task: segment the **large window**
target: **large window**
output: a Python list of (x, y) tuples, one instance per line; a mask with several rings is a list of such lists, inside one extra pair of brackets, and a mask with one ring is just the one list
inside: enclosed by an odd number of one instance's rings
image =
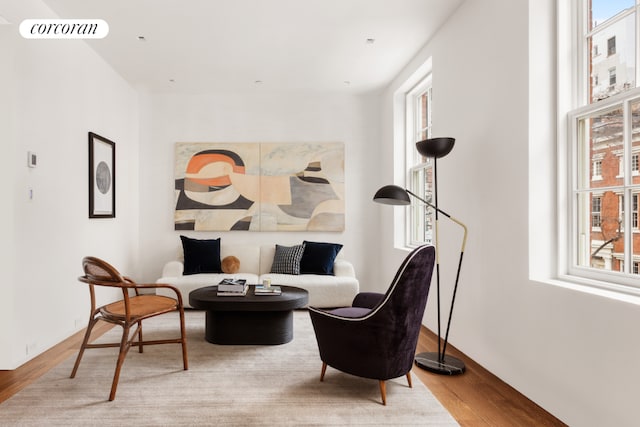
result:
[(638, 173), (638, 156), (640, 152), (640, 90), (637, 86), (640, 54), (640, 0), (576, 0), (579, 18), (575, 72), (579, 82), (573, 108), (569, 115), (570, 187), (568, 226), (571, 243), (568, 247), (569, 273), (573, 275), (640, 287), (638, 279), (638, 265), (640, 261), (640, 234), (638, 228), (638, 198), (640, 194), (640, 177)]
[[(430, 202), (433, 196), (433, 173), (432, 160), (421, 156), (414, 147), (417, 142), (431, 137), (431, 125), (432, 101), (431, 76), (429, 75), (406, 94), (406, 143), (408, 171), (407, 186), (409, 190)], [(425, 243), (432, 243), (433, 237), (433, 227), (434, 221), (433, 212), (423, 204), (414, 201), (408, 211), (408, 242), (411, 247)]]

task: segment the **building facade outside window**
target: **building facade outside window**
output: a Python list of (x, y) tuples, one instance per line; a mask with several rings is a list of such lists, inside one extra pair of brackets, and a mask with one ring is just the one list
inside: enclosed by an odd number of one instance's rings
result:
[[(570, 196), (568, 222), (571, 242), (568, 248), (568, 270), (570, 275), (597, 279), (619, 284), (640, 286), (637, 275), (640, 261), (640, 233), (638, 229), (638, 199), (640, 192), (640, 176), (638, 172), (638, 156), (640, 152), (640, 88), (637, 88), (640, 38), (640, 0), (623, 0), (616, 2), (605, 0), (575, 0), (577, 14), (580, 18), (578, 24), (576, 63), (574, 68), (580, 83), (573, 99), (578, 100), (569, 115)], [(607, 56), (599, 55), (606, 48)]]

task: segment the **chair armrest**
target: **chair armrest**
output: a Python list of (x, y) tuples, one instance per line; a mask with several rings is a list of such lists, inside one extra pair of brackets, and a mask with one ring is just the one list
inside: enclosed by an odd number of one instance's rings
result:
[(357, 294), (352, 303), (352, 307), (357, 307), (373, 309), (375, 307), (383, 300), (384, 294), (372, 292), (362, 292)]
[(150, 284), (136, 284), (132, 287), (136, 289), (136, 293), (140, 289), (150, 289), (165, 288), (170, 289), (176, 294), (176, 298), (181, 306), (183, 305), (182, 295), (180, 290), (177, 287), (167, 284), (148, 283)]
[(163, 269), (162, 273), (162, 277), (179, 277), (183, 275), (184, 269), (184, 264), (179, 261), (171, 261), (166, 263)]
[(355, 272), (353, 265), (349, 261), (342, 259), (336, 259), (334, 262), (334, 266), (333, 271), (335, 276), (339, 276), (356, 277)]

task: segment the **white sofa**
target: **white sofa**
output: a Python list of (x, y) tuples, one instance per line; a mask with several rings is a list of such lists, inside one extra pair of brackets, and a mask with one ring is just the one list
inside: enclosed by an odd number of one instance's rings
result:
[[(273, 285), (288, 285), (306, 289), (309, 293), (309, 306), (324, 308), (350, 306), (355, 296), (359, 291), (359, 284), (352, 264), (341, 256), (341, 251), (336, 258), (334, 264), (334, 275), (307, 274), (295, 275), (270, 273), (275, 253), (275, 245), (266, 245), (228, 244), (222, 243), (220, 249), (221, 260), (230, 255), (237, 257), (240, 261), (240, 271), (234, 274), (218, 273), (204, 273), (188, 275), (183, 275), (184, 266), (182, 261), (176, 260), (168, 262), (163, 268), (162, 277), (155, 282), (173, 285), (181, 291), (185, 307), (191, 307), (189, 303), (189, 293), (198, 288), (217, 284), (224, 278), (246, 279), (249, 284), (262, 283), (263, 279), (270, 278)], [(171, 296), (166, 289), (161, 288), (157, 290), (159, 295)]]

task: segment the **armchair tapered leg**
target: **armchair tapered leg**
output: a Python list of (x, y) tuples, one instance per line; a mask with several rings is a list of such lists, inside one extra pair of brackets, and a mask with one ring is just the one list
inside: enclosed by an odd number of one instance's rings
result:
[(185, 323), (184, 312), (183, 308), (180, 308), (180, 318), (181, 336), (181, 340), (183, 359), (183, 366), (184, 370), (188, 370), (188, 358), (187, 351), (186, 330)]
[(92, 329), (97, 322), (97, 320), (92, 316), (88, 323), (87, 329), (86, 329), (83, 341), (81, 346), (72, 371), (70, 378), (74, 378), (76, 374), (78, 369), (86, 347), (89, 341)]
[(142, 325), (142, 321), (139, 321), (138, 324), (138, 338), (139, 346), (138, 344), (139, 352), (139, 353), (143, 353), (143, 344)]
[(323, 380), (326, 372), (327, 364), (324, 362), (323, 361), (322, 367), (320, 379), (321, 383)]
[(406, 375), (409, 387), (412, 388), (412, 383), (411, 372), (408, 372)]
[(118, 384), (121, 368), (129, 348), (129, 326), (125, 325), (123, 328), (123, 333), (118, 357), (111, 390), (109, 398), (109, 402), (114, 400)]
[(383, 380), (379, 380), (380, 392), (381, 392), (382, 404), (385, 405), (386, 405), (386, 382)]

